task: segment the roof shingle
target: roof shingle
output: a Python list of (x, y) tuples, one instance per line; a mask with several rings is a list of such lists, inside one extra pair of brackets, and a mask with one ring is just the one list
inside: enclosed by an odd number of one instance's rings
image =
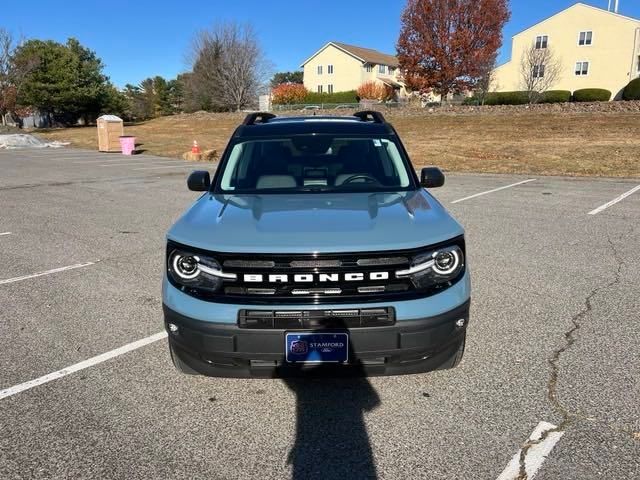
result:
[(398, 67), (398, 60), (395, 56), (383, 53), (376, 50), (355, 46), (338, 42), (330, 42), (334, 45), (361, 59), (367, 63), (389, 65), (387, 66)]

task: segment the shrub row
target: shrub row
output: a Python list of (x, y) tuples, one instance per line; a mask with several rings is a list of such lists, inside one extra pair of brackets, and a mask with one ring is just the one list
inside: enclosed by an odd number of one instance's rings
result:
[(592, 88), (587, 89), (582, 89), (574, 91), (573, 96), (573, 101), (578, 102), (608, 101), (610, 100), (611, 96), (611, 91), (604, 89)]
[(301, 103), (308, 104), (316, 104), (329, 103), (333, 104), (348, 103), (357, 103), (356, 97), (357, 95), (356, 91), (343, 91), (345, 92), (325, 93), (309, 92), (304, 98)]
[(506, 92), (491, 92), (486, 95), (485, 100), (485, 105), (517, 105), (529, 103), (527, 92), (523, 91), (508, 91)]
[[(608, 101), (611, 97), (611, 92), (604, 89), (591, 88), (576, 90), (573, 94), (569, 91), (565, 90), (550, 90), (541, 94), (535, 103), (559, 103), (572, 101), (577, 102)], [(527, 91), (508, 91), (506, 92), (490, 92), (485, 97), (484, 105), (520, 105), (529, 103), (529, 96)], [(463, 102), (468, 105), (477, 105), (481, 103), (479, 98), (475, 97), (470, 97)], [(640, 99), (640, 90), (638, 94)], [(638, 88), (640, 89), (640, 82)]]
[(538, 103), (561, 103), (570, 102), (572, 98), (572, 94), (571, 91), (563, 90), (550, 90), (543, 93)]
[(629, 82), (623, 91), (623, 95), (622, 96), (624, 100), (640, 100), (640, 77)]

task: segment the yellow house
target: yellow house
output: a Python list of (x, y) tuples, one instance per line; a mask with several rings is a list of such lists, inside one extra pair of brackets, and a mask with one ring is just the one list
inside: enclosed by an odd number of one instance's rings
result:
[(375, 50), (336, 42), (329, 42), (302, 63), (304, 83), (305, 87), (311, 92), (329, 93), (355, 90), (363, 83), (369, 81), (381, 82), (394, 88), (399, 95), (405, 95), (405, 90), (400, 75), (397, 58), (392, 55), (382, 53)]
[[(623, 89), (631, 79), (637, 78), (640, 72), (640, 20), (631, 18), (609, 11), (581, 3), (577, 3), (572, 6), (515, 35), (512, 41), (512, 55), (511, 60), (495, 69), (492, 87), (492, 91), (509, 91), (524, 90), (521, 70), (523, 53), (532, 47), (538, 49), (549, 48), (561, 68), (557, 79), (549, 89), (574, 91), (585, 88), (603, 88), (612, 92), (612, 99), (620, 97)], [(544, 65), (533, 70), (544, 74)]]

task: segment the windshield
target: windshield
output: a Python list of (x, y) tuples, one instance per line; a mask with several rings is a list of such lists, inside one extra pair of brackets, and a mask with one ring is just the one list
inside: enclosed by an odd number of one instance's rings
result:
[(332, 135), (301, 135), (284, 138), (252, 139), (236, 143), (230, 151), (218, 181), (217, 190), (226, 193), (290, 193), (316, 191), (323, 192), (334, 192), (363, 191), (367, 192), (413, 190), (413, 181), (406, 161), (394, 139), (382, 137), (347, 137)]

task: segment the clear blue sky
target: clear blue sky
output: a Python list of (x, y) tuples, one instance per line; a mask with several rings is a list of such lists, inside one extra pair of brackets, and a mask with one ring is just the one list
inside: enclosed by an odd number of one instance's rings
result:
[[(290, 0), (196, 0), (177, 2), (173, 0), (138, 0), (134, 2), (122, 0), (71, 0), (57, 1), (45, 0), (17, 1), (3, 0), (0, 26), (25, 37), (64, 41), (70, 36), (78, 38), (82, 44), (96, 51), (106, 65), (106, 72), (115, 84), (138, 83), (148, 76), (159, 75), (170, 78), (187, 69), (186, 54), (194, 33), (219, 21), (233, 20), (253, 23), (267, 56), (273, 63), (277, 71), (297, 69), (301, 62), (329, 40), (341, 41), (393, 53), (399, 30), (399, 17), (406, 0), (305, 0), (294, 2)], [(510, 38), (515, 33), (574, 3), (570, 0), (511, 0), (512, 17), (505, 29), (500, 62), (509, 58)], [(640, 3), (636, 0), (620, 0), (620, 14), (640, 18)], [(583, 2), (606, 9), (608, 0), (588, 0)]]

